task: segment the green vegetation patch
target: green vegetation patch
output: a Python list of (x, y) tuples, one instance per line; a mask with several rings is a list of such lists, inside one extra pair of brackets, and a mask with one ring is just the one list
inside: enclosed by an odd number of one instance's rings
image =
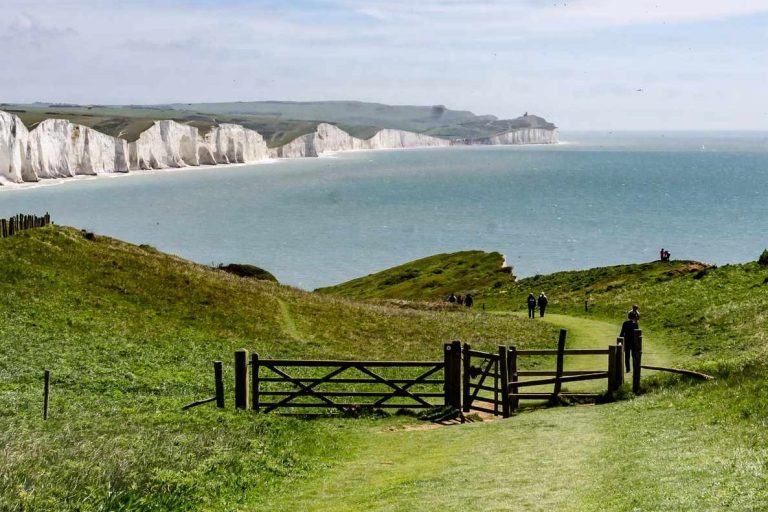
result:
[(509, 268), (502, 268), (504, 257), (498, 252), (464, 251), (455, 253), (434, 255), (341, 284), (316, 290), (318, 293), (338, 295), (358, 299), (389, 299), (434, 300), (443, 299), (451, 293), (461, 294), (474, 293), (488, 287), (499, 287), (509, 285), (514, 279)]

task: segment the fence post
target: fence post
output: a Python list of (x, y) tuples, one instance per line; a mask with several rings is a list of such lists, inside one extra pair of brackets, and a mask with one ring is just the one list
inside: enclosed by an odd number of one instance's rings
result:
[[(508, 361), (507, 365), (508, 371), (508, 376), (510, 383), (510, 390), (512, 394), (517, 394), (519, 389), (516, 384), (518, 380), (517, 357), (516, 346), (510, 346), (508, 353)], [(519, 407), (519, 398), (515, 397), (510, 397), (510, 411), (516, 411)]]
[(44, 372), (44, 390), (43, 419), (46, 420), (48, 419), (49, 403), (49, 398), (50, 376), (50, 370), (46, 369)]
[(633, 393), (638, 394), (640, 391), (641, 365), (642, 353), (642, 330), (638, 329), (634, 331), (634, 342), (631, 348), (632, 352), (633, 373), (632, 382)]
[(462, 382), (463, 400), (462, 400), (464, 412), (469, 412), (470, 410), (472, 400), (470, 391), (471, 377), (471, 357), (470, 352), (471, 348), (468, 343), (464, 343), (463, 348), (463, 359), (462, 357), (463, 365)]
[(222, 361), (213, 361), (214, 370), (215, 386), (216, 406), (219, 408), (225, 408), (224, 395), (223, 370)]
[(625, 351), (624, 343), (624, 339), (618, 336), (617, 341), (616, 370), (617, 380), (617, 386), (620, 387), (624, 384), (625, 380), (625, 374), (624, 349)]
[(458, 410), (461, 408), (461, 341), (451, 341), (453, 342), (444, 344), (444, 381), (445, 405), (450, 406)]
[(241, 409), (246, 409), (248, 401), (248, 351), (245, 349), (240, 349), (235, 352), (235, 407)]
[(499, 369), (501, 388), (502, 416), (507, 419), (510, 415), (508, 366), (508, 350), (506, 345), (500, 345), (498, 349), (499, 351)]
[(251, 356), (251, 370), (252, 374), (251, 385), (252, 405), (252, 409), (258, 412), (259, 408), (260, 395), (259, 394), (259, 388), (260, 384), (259, 379), (259, 372), (260, 368), (259, 361), (259, 357), (258, 353), (253, 353)]
[(557, 352), (556, 373), (556, 381), (554, 387), (554, 395), (556, 396), (560, 394), (562, 385), (561, 381), (563, 372), (564, 360), (564, 354), (567, 332), (565, 329), (561, 329), (559, 335)]
[(615, 392), (617, 388), (617, 384), (616, 363), (617, 346), (613, 345), (609, 345), (608, 350), (608, 389), (609, 393)]

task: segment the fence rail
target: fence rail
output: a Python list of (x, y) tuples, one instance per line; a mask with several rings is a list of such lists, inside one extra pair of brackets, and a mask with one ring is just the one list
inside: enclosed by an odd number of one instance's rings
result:
[(15, 235), (21, 231), (46, 226), (50, 224), (50, 216), (47, 212), (44, 216), (40, 217), (34, 215), (20, 214), (14, 216), (7, 219), (0, 219), (0, 238), (4, 238)]

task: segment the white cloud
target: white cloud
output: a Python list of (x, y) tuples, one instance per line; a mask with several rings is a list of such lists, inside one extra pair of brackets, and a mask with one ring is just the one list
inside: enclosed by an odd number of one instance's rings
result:
[[(528, 110), (548, 115), (564, 127), (639, 127), (646, 117), (643, 112), (668, 112), (667, 126), (714, 127), (710, 119), (727, 119), (730, 111), (741, 120), (748, 117), (745, 97), (757, 112), (768, 110), (759, 75), (768, 59), (768, 35), (761, 31), (725, 42), (694, 28), (703, 21), (728, 25), (728, 20), (768, 11), (768, 1), (614, 0), (533, 1), (339, 0), (312, 3), (312, 11), (303, 11), (289, 3), (201, 1), (27, 0), (0, 0), (0, 102), (45, 100), (90, 103), (147, 103), (268, 99), (302, 100), (323, 99), (357, 99), (395, 103), (447, 104), (451, 107), (509, 116)], [(722, 114), (705, 116), (696, 110), (697, 101)], [(767, 120), (761, 113), (750, 122), (757, 128)], [(639, 87), (648, 91), (641, 97), (635, 93)]]

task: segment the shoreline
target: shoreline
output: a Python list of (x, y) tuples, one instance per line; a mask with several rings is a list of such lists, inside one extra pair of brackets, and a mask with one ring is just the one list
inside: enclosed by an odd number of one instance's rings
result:
[(72, 177), (52, 178), (42, 179), (36, 182), (15, 183), (0, 178), (0, 193), (15, 191), (34, 190), (39, 188), (59, 186), (71, 183), (104, 179), (118, 179), (133, 176), (141, 176), (181, 172), (195, 170), (231, 168), (254, 165), (269, 165), (287, 162), (309, 160), (316, 158), (337, 158), (340, 154), (353, 153), (378, 152), (413, 150), (451, 149), (456, 147), (465, 148), (494, 148), (503, 147), (508, 148), (527, 147), (552, 147), (560, 145), (569, 145), (568, 141), (559, 141), (555, 143), (480, 145), (423, 146), (403, 148), (377, 148), (342, 150), (325, 152), (315, 157), (273, 158), (268, 158), (251, 162), (163, 168), (159, 169), (137, 170), (125, 172), (100, 173), (93, 175), (77, 175)]
[(163, 168), (159, 169), (137, 170), (126, 172), (100, 173), (93, 175), (78, 175), (70, 177), (42, 179), (36, 182), (30, 182), (18, 183), (10, 182), (0, 179), (0, 195), (4, 192), (30, 190), (41, 188), (59, 186), (69, 183), (76, 183), (86, 181), (109, 179), (118, 179), (130, 177), (175, 173), (194, 170), (221, 169), (255, 165), (267, 165), (276, 164), (283, 160), (289, 159), (268, 158), (266, 159), (243, 163), (236, 163)]

